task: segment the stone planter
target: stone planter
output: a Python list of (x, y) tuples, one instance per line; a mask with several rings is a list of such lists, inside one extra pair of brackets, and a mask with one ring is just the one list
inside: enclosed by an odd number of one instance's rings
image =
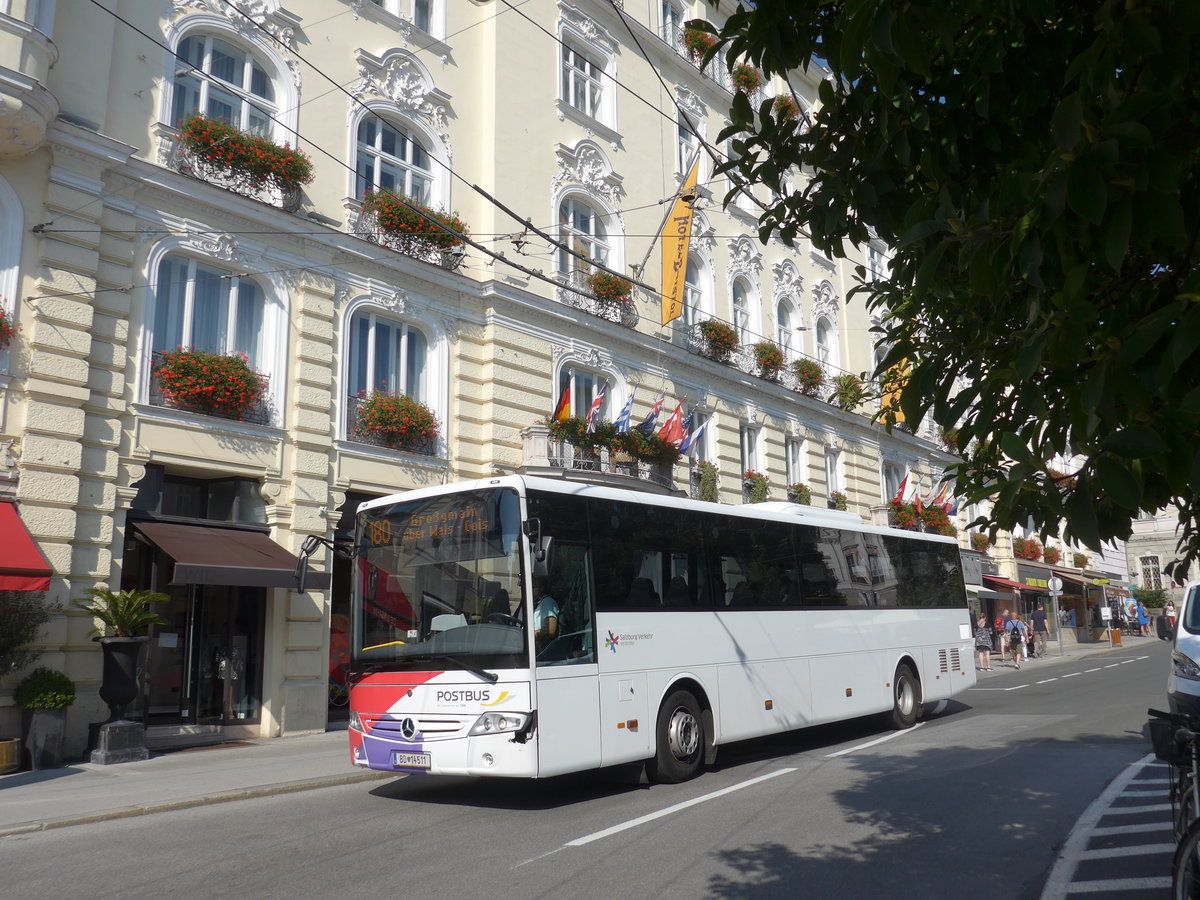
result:
[(33, 771), (57, 768), (63, 766), (62, 747), (65, 728), (66, 708), (57, 709), (35, 709), (31, 711), (29, 728), (25, 743), (30, 755), (30, 764)]

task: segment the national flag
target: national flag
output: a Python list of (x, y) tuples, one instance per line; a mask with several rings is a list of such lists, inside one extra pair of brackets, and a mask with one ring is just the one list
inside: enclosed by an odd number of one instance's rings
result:
[(701, 423), (699, 427), (689, 433), (679, 448), (681, 454), (689, 454), (699, 447), (701, 437), (708, 424), (707, 418)]
[(655, 426), (665, 398), (665, 391), (660, 394), (654, 404), (650, 412), (638, 427), (642, 432), (648, 436), (652, 433)]
[(559, 422), (565, 422), (571, 417), (570, 406), (570, 386), (569, 384), (564, 387), (561, 395), (554, 413), (552, 419)]
[(683, 401), (681, 401), (658, 433), (665, 442), (670, 443), (677, 447), (681, 444), (685, 436), (682, 426), (682, 411)]
[(630, 430), (635, 389), (631, 388), (622, 410), (615, 423), (615, 429), (617, 433), (624, 433)]
[(906, 474), (899, 485), (896, 493), (891, 502), (902, 503), (906, 502), (906, 494), (908, 491), (908, 475)]
[(604, 381), (597, 392), (589, 410), (587, 417), (587, 424), (586, 431), (589, 433), (594, 432), (597, 418), (600, 410), (603, 404), (608, 384), (608, 382)]
[(662, 250), (662, 271), (661, 324), (665, 325), (682, 315), (686, 273), (693, 216), (693, 209), (685, 197), (695, 198), (695, 187), (698, 175), (699, 155), (697, 150), (697, 155), (665, 221), (660, 234)]

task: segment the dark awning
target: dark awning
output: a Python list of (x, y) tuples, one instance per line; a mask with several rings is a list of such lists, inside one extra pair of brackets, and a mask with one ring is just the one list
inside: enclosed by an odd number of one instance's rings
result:
[[(225, 528), (158, 522), (136, 522), (133, 526), (153, 544), (173, 559), (175, 564), (171, 584), (198, 584), (295, 589), (297, 557), (260, 532)], [(309, 571), (306, 582), (306, 589), (325, 590), (330, 586), (331, 574)]]
[(997, 585), (1016, 590), (1036, 590), (1036, 588), (995, 575), (985, 574), (982, 577), (993, 585)]
[(27, 591), (48, 591), (52, 570), (18, 514), (15, 503), (8, 501), (0, 501), (0, 590)]

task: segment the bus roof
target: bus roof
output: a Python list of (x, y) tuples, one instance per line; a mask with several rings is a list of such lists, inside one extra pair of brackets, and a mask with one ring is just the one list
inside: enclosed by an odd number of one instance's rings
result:
[(665, 494), (651, 493), (572, 480), (512, 474), (427, 487), (375, 499), (360, 504), (359, 511), (406, 500), (417, 500), (450, 492), (507, 487), (523, 492), (530, 489), (617, 501), (725, 514), (754, 519), (806, 524), (957, 544), (956, 537), (897, 529), (869, 524), (860, 515), (850, 512), (779, 501), (754, 504), (718, 505), (711, 502)]

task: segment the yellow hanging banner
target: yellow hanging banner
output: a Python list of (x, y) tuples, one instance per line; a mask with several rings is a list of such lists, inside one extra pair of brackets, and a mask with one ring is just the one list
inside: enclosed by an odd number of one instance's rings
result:
[(690, 204), (684, 197), (694, 198), (698, 173), (699, 157), (698, 153), (665, 222), (660, 236), (662, 249), (662, 283), (661, 319), (663, 326), (682, 315), (684, 294), (693, 212)]

